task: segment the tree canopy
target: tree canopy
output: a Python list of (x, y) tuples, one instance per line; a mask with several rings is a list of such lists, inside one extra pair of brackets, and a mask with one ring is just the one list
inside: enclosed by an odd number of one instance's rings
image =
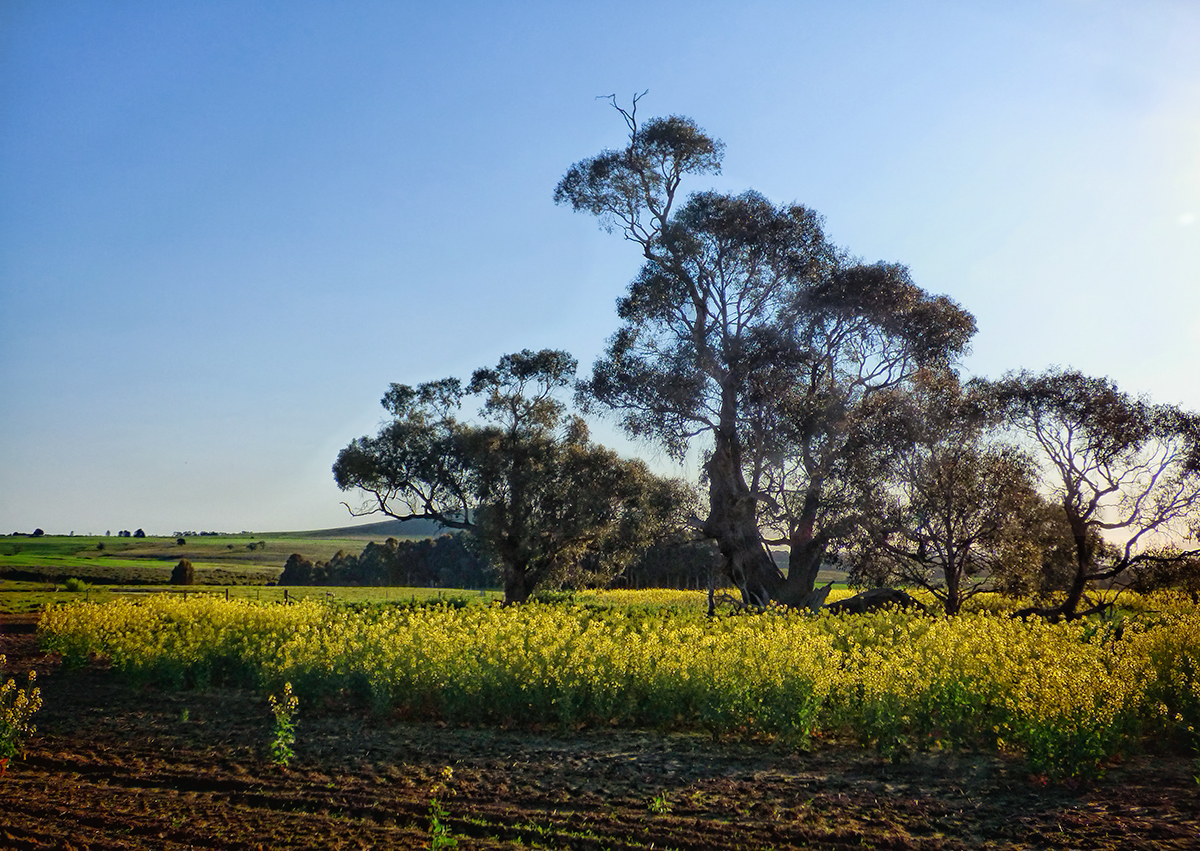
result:
[[(987, 589), (1066, 590), (1063, 600), (1035, 611), (1051, 617), (1076, 617), (1087, 586), (1132, 571), (1143, 581), (1195, 572), (1200, 534), (1200, 416), (1125, 395), (1109, 381), (1062, 370), (961, 383), (956, 369), (976, 329), (974, 317), (950, 298), (924, 291), (899, 262), (866, 262), (828, 240), (820, 214), (800, 203), (776, 204), (757, 192), (684, 191), (687, 180), (720, 172), (725, 146), (684, 115), (638, 120), (638, 96), (628, 110), (613, 102), (628, 131), (626, 143), (570, 165), (553, 196), (637, 246), (643, 263), (617, 304), (618, 326), (586, 378), (575, 383), (576, 360), (557, 349), (514, 353), (469, 378), (391, 385), (382, 402), (390, 417), (376, 436), (351, 441), (333, 465), (338, 487), (363, 494), (355, 514), (381, 513), (403, 520), (422, 518), (472, 533), (478, 550), (503, 570), (507, 601), (520, 602), (542, 583), (599, 581), (614, 577), (667, 528), (677, 548), (705, 539), (746, 604), (818, 607), (828, 590), (815, 587), (819, 568), (834, 556), (854, 555), (853, 577), (863, 582), (893, 579), (926, 587), (953, 614), (971, 594)], [(591, 442), (586, 424), (560, 398), (573, 385), (581, 411), (613, 415), (630, 436), (655, 444), (676, 459), (700, 452), (708, 505), (690, 517), (692, 539), (680, 534), (688, 489)], [(681, 549), (629, 573), (683, 577)], [(786, 573), (771, 555), (775, 545), (789, 549)], [(467, 399), (479, 400), (477, 417), (460, 417)]]
[(1043, 555), (1030, 534), (1043, 503), (1037, 492), (1037, 479), (1033, 461), (1015, 445), (998, 440), (991, 435), (995, 422), (985, 401), (974, 388), (964, 390), (955, 375), (946, 371), (924, 371), (905, 392), (890, 393), (884, 402), (897, 427), (905, 430), (874, 515), (864, 519), (862, 535), (855, 550), (854, 574), (877, 582), (894, 581), (925, 588), (938, 599), (947, 614), (956, 614), (968, 598), (992, 587), (999, 572), (1032, 572), (1032, 562)]
[[(354, 514), (382, 513), (400, 520), (431, 519), (447, 527), (472, 531), (479, 549), (503, 570), (506, 602), (524, 602), (537, 586), (566, 579), (600, 581), (617, 573), (662, 530), (677, 520), (688, 495), (681, 483), (652, 475), (642, 461), (621, 459), (615, 452), (591, 442), (584, 420), (569, 413), (556, 394), (571, 384), (577, 364), (565, 351), (524, 351), (504, 356), (495, 367), (476, 370), (467, 386), (454, 377), (412, 386), (394, 383), (381, 402), (392, 418), (375, 437), (360, 437), (340, 452), (332, 471), (341, 490), (358, 490), (365, 498)], [(459, 421), (458, 411), (470, 396), (483, 399), (478, 422)]]
[(1089, 582), (1112, 580), (1134, 567), (1184, 562), (1200, 554), (1200, 416), (1171, 405), (1157, 404), (1124, 393), (1110, 379), (1087, 376), (1076, 370), (1051, 369), (1041, 374), (1014, 372), (995, 382), (976, 382), (1009, 426), (1038, 457), (1042, 471), (1072, 538), (1073, 568), (1065, 599), (1052, 607), (1029, 610), (1055, 618), (1075, 618)]
[[(723, 145), (680, 115), (637, 124), (635, 111), (620, 110), (630, 131), (625, 150), (606, 152), (573, 165), (557, 186), (556, 200), (595, 216), (639, 246), (646, 261), (617, 307), (621, 325), (579, 391), (581, 404), (616, 411), (626, 431), (682, 456), (697, 437), (705, 437), (709, 509), (700, 526), (724, 554), (727, 574), (748, 604), (764, 605), (772, 599), (799, 605), (811, 599), (817, 569), (830, 544), (847, 530), (845, 504), (861, 482), (854, 479), (879, 457), (877, 441), (865, 440), (873, 396), (906, 381), (921, 367), (947, 365), (964, 350), (974, 330), (974, 318), (947, 298), (930, 296), (915, 285), (902, 265), (862, 263), (826, 240), (819, 214), (799, 204), (775, 205), (753, 190), (737, 195), (698, 191), (676, 207), (684, 176), (717, 172)], [(793, 561), (786, 579), (765, 548), (764, 536), (772, 533), (792, 547)]]

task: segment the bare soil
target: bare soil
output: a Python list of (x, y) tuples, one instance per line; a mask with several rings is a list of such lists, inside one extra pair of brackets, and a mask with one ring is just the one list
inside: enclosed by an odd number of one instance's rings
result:
[(44, 701), (26, 759), (13, 761), (0, 779), (0, 848), (430, 848), (434, 841), (431, 794), (447, 766), (454, 772), (439, 798), (439, 823), (460, 849), (532, 846), (551, 848), (830, 848), (847, 846), (904, 849), (1009, 848), (1200, 849), (1200, 795), (1192, 756), (1143, 755), (1112, 767), (1102, 781), (1054, 786), (1027, 774), (1018, 760), (995, 754), (934, 751), (894, 764), (850, 743), (822, 742), (805, 752), (761, 743), (715, 742), (699, 736), (616, 730), (473, 729), (399, 723), (334, 706), (301, 706), (295, 759), (286, 770), (269, 762), (270, 713), (262, 696), (239, 688), (173, 692), (131, 685), (99, 661), (79, 671), (64, 671), (57, 656), (38, 652), (31, 619), (5, 619), (0, 641), (10, 674), (36, 668)]

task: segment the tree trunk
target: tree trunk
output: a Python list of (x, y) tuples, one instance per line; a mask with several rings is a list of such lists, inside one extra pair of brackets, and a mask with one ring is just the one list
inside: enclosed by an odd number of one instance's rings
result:
[(1094, 543), (1089, 540), (1087, 527), (1082, 518), (1072, 510), (1069, 502), (1063, 502), (1072, 535), (1075, 553), (1075, 568), (1066, 597), (1061, 604), (1045, 608), (1031, 607), (1013, 613), (1012, 617), (1024, 617), (1030, 615), (1036, 615), (1052, 622), (1063, 620), (1073, 620), (1096, 610), (1080, 613), (1078, 608), (1085, 592), (1089, 575), (1094, 571)]
[(952, 551), (944, 568), (944, 575), (946, 586), (946, 594), (944, 602), (944, 610), (947, 615), (952, 616), (957, 615), (961, 609), (962, 599), (961, 583), (963, 567), (955, 562)]
[(810, 606), (820, 568), (826, 552), (826, 541), (820, 536), (814, 536), (815, 510), (806, 512), (800, 523), (792, 532), (788, 541), (790, 549), (788, 574), (785, 585), (780, 594), (779, 601), (789, 605), (802, 606)]
[(509, 565), (505, 567), (504, 578), (505, 606), (525, 603), (534, 589), (528, 570), (525, 566)]
[(736, 436), (730, 435), (731, 429), (716, 431), (713, 453), (707, 465), (710, 483), (710, 512), (703, 529), (705, 535), (715, 541), (724, 558), (726, 575), (740, 591), (745, 605), (763, 607), (776, 598), (785, 579), (763, 544), (758, 528), (755, 502), (744, 479)]

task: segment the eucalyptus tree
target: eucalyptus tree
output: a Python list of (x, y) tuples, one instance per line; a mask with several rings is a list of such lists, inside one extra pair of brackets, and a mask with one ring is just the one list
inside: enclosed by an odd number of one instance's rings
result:
[[(686, 117), (674, 116), (638, 123), (634, 109), (620, 110), (629, 130), (627, 146), (575, 163), (558, 184), (555, 200), (592, 215), (639, 247), (645, 262), (616, 307), (621, 324), (578, 392), (581, 404), (609, 407), (630, 435), (659, 443), (676, 457), (684, 455), (695, 438), (705, 437), (709, 513), (698, 525), (720, 548), (728, 575), (748, 604), (812, 604), (816, 569), (830, 544), (847, 529), (845, 504), (859, 495), (852, 475), (862, 475), (879, 457), (868, 439), (874, 395), (902, 383), (924, 365), (947, 362), (963, 350), (975, 326), (972, 317), (947, 299), (929, 296), (912, 283), (903, 266), (859, 263), (826, 239), (819, 214), (799, 204), (775, 206), (758, 193), (697, 192), (678, 204), (683, 177), (719, 172), (723, 146)], [(785, 578), (764, 545), (764, 533), (781, 535), (793, 548), (793, 567)]]
[(1038, 494), (1036, 472), (1032, 459), (1016, 446), (993, 437), (994, 420), (984, 400), (973, 390), (965, 391), (952, 371), (921, 372), (905, 392), (892, 393), (885, 404), (898, 428), (907, 430), (879, 496), (883, 506), (866, 525), (867, 534), (861, 537), (854, 568), (861, 573), (872, 573), (875, 581), (895, 581), (922, 586), (932, 593), (947, 614), (956, 614), (968, 597), (995, 587), (1000, 574), (1033, 573), (1044, 555), (1031, 533), (1043, 503)]
[[(503, 570), (506, 603), (523, 603), (538, 586), (569, 577), (580, 579), (580, 565), (587, 565), (589, 580), (601, 582), (619, 572), (676, 518), (687, 492), (680, 483), (654, 476), (641, 461), (621, 459), (612, 451), (591, 442), (584, 420), (570, 414), (556, 395), (572, 383), (577, 363), (565, 351), (525, 351), (504, 356), (496, 367), (476, 370), (467, 385), (455, 377), (413, 386), (393, 384), (381, 403), (391, 416), (376, 436), (356, 439), (340, 452), (332, 471), (341, 490), (357, 490), (364, 498), (357, 508), (346, 506), (355, 516), (380, 513), (400, 520), (431, 519), (446, 527), (471, 531), (480, 550)], [(458, 411), (468, 397), (483, 398), (478, 422), (460, 421)]]
[(973, 318), (948, 298), (931, 296), (916, 286), (903, 266), (882, 263), (867, 265), (843, 262), (824, 277), (799, 289), (785, 318), (790, 352), (751, 378), (747, 409), (755, 453), (753, 488), (762, 494), (762, 520), (772, 542), (790, 546), (788, 582), (796, 595), (810, 590), (828, 550), (876, 524), (893, 470), (924, 424), (900, 418), (895, 406), (919, 375), (949, 375), (952, 360), (964, 350), (975, 328)]
[(1200, 554), (1200, 416), (1171, 405), (1155, 404), (1121, 391), (1110, 379), (1087, 376), (1077, 371), (1053, 369), (1039, 375), (1026, 372), (1010, 374), (995, 382), (979, 382), (1011, 429), (1023, 439), (1039, 460), (1043, 475), (1069, 531), (1074, 565), (1064, 599), (1059, 604), (1028, 611), (1054, 619), (1077, 617), (1089, 583), (1115, 579), (1130, 569), (1184, 562)]

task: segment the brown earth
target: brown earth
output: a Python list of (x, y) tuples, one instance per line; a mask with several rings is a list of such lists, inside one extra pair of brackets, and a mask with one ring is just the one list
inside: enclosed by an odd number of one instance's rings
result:
[(820, 743), (807, 753), (760, 743), (713, 742), (700, 736), (609, 730), (558, 731), (475, 729), (389, 723), (337, 707), (301, 707), (295, 759), (287, 770), (272, 765), (267, 750), (271, 717), (263, 697), (242, 689), (172, 692), (129, 685), (101, 662), (79, 671), (63, 671), (56, 656), (39, 653), (29, 620), (1, 623), (0, 652), (9, 656), (8, 674), (36, 668), (45, 701), (25, 760), (14, 760), (0, 781), (0, 848), (403, 848), (432, 846), (431, 792), (447, 766), (454, 772), (438, 802), (446, 814), (437, 819), (460, 849), (523, 846), (555, 848), (738, 848), (837, 847), (920, 848), (1200, 848), (1200, 793), (1192, 756), (1144, 756), (1113, 766), (1104, 780), (1073, 786), (1051, 786), (1029, 776), (1018, 761), (994, 754), (934, 751), (893, 766), (867, 750), (844, 743)]

